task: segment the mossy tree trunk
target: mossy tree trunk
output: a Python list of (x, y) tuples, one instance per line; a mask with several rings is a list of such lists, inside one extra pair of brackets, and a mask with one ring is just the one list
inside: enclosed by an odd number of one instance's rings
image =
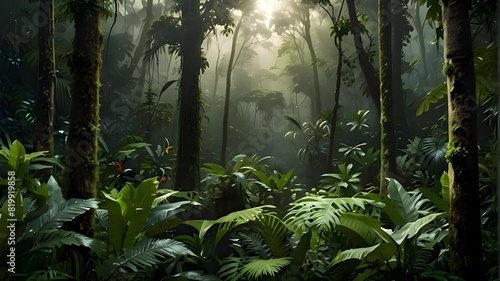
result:
[[(101, 55), (103, 47), (103, 34), (101, 30), (101, 13), (103, 6), (103, 0), (80, 0), (72, 5), (79, 5), (74, 16), (74, 23), (75, 33), (73, 41), (73, 53), (70, 59), (71, 72), (73, 77), (71, 87), (72, 98), (71, 103), (70, 124), (67, 149), (66, 163), (67, 165), (65, 198), (87, 199), (96, 197), (96, 185), (98, 178), (97, 140), (99, 133), (99, 93), (100, 87), (99, 76), (101, 65)], [(90, 237), (94, 237), (94, 211), (90, 210), (65, 225), (66, 229), (74, 231)], [(91, 253), (87, 251), (79, 251), (86, 263), (83, 273), (86, 278), (93, 268), (91, 260)]]
[(380, 103), (381, 107), (380, 114), (381, 136), (381, 150), (380, 157), (381, 161), (380, 176), (380, 193), (386, 193), (387, 184), (386, 177), (394, 176), (396, 168), (395, 153), (396, 152), (395, 145), (394, 119), (393, 114), (392, 87), (392, 73), (391, 50), (391, 0), (379, 0), (378, 5), (379, 9), (378, 14), (379, 28), (379, 58), (380, 80)]
[(477, 137), (476, 123), (477, 119), (477, 111), (475, 89), (475, 79), (469, 17), (470, 0), (455, 1), (447, 0), (441, 0), (444, 35), (444, 73), (447, 77), (448, 95), (448, 126), (449, 142), (447, 156), (449, 168), (450, 202), (449, 234), (450, 240), (450, 272), (466, 280), (483, 280), (482, 263), (482, 243), (480, 213), (479, 188)]
[(234, 30), (231, 47), (231, 50), (228, 65), (226, 77), (225, 100), (224, 106), (223, 119), (222, 130), (223, 128), (222, 136), (222, 140), (220, 160), (220, 163), (224, 168), (226, 164), (227, 139), (228, 137), (228, 126), (230, 101), (231, 87), (232, 72), (234, 68), (235, 62), (234, 62), (236, 50), (236, 46), (237, 40), (242, 23), (245, 13), (243, 13)]
[(200, 0), (184, 0), (180, 2), (182, 17), (181, 21), (183, 34), (184, 35), (181, 44), (181, 65), (182, 71), (180, 85), (179, 137), (177, 159), (177, 167), (174, 188), (177, 190), (193, 190), (198, 187), (200, 178), (199, 169), (201, 138), (201, 112), (200, 71), (202, 63), (201, 54), (201, 45), (203, 41), (203, 32), (202, 19), (200, 13)]
[(338, 53), (338, 61), (336, 75), (336, 84), (334, 98), (334, 105), (332, 110), (332, 114), (330, 122), (330, 130), (328, 147), (326, 169), (326, 173), (331, 173), (333, 169), (332, 163), (334, 150), (334, 143), (335, 139), (337, 122), (338, 118), (338, 111), (340, 107), (339, 103), (340, 97), (340, 91), (342, 74), (343, 58), (342, 38), (336, 35), (334, 38), (335, 43)]
[(354, 0), (346, 0), (348, 10), (349, 18), (351, 22), (351, 31), (353, 35), (357, 56), (359, 61), (360, 67), (365, 77), (367, 85), (367, 90), (369, 95), (373, 101), (377, 110), (377, 113), (380, 114), (380, 88), (378, 80), (377, 75), (373, 66), (370, 61), (368, 56), (365, 50), (361, 33), (361, 28), (357, 16), (356, 6), (355, 5)]
[[(47, 156), (53, 156), (54, 145), (53, 132), (54, 104), (55, 70), (54, 39), (54, 31), (53, 0), (39, 0), (39, 7), (38, 32), (39, 55), (38, 87), (36, 107), (37, 117), (35, 121), (34, 132), (34, 146), (36, 151), (48, 151)], [(46, 182), (52, 173), (52, 168), (40, 170), (38, 175)]]

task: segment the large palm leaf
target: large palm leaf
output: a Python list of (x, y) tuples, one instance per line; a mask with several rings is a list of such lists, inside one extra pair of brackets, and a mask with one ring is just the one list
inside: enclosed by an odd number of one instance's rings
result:
[(93, 208), (94, 209), (98, 208), (99, 199), (89, 199), (85, 200), (77, 199), (70, 199), (70, 200), (62, 202), (56, 205), (50, 206), (46, 205), (46, 207), (37, 210), (29, 214), (28, 217), (35, 217), (37, 218), (27, 224), (25, 233), (25, 237), (30, 237), (40, 231), (44, 231), (61, 228), (64, 223), (71, 221), (80, 215)]
[(343, 213), (350, 212), (366, 208), (364, 206), (375, 202), (372, 200), (360, 198), (327, 198), (319, 196), (308, 196), (296, 201), (284, 219), (288, 227), (297, 237), (301, 237), (305, 233), (312, 228), (316, 228), (321, 235), (332, 231), (336, 225), (340, 223), (340, 218)]
[(193, 253), (181, 242), (170, 239), (145, 239), (133, 246), (125, 249), (123, 255), (117, 258), (109, 259), (96, 269), (96, 271), (99, 275), (101, 280), (106, 280), (112, 277), (116, 277), (123, 273), (130, 271), (135, 272), (149, 268), (158, 264), (164, 259), (171, 257), (172, 258), (185, 255), (193, 255)]

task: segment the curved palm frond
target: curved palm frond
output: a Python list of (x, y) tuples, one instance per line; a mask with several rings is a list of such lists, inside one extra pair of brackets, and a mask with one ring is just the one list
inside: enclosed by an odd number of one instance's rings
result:
[(424, 160), (423, 167), (427, 168), (431, 172), (435, 174), (440, 175), (447, 167), (446, 155), (447, 147), (447, 140), (446, 136), (444, 136), (439, 138), (435, 137), (429, 137), (422, 140), (421, 145), (421, 151), (423, 155)]
[(144, 55), (144, 61), (147, 62), (151, 60), (159, 55), (167, 52), (167, 47), (169, 48), (169, 52), (172, 53), (178, 49), (183, 36), (181, 28), (179, 19), (171, 16), (162, 16), (159, 20), (155, 21), (151, 27), (150, 31), (148, 33), (149, 38), (147, 43), (149, 47), (146, 51)]
[[(45, 212), (32, 221), (28, 223), (25, 232), (26, 237), (31, 237), (40, 231), (44, 231), (61, 228), (65, 221), (66, 222), (72, 221), (73, 219), (91, 209), (97, 209), (100, 201), (97, 199), (89, 199), (85, 200), (77, 199), (71, 199), (69, 200), (47, 208)], [(35, 210), (36, 213), (38, 210)]]
[(289, 244), (287, 238), (289, 231), (286, 227), (284, 223), (277, 217), (273, 215), (269, 214), (262, 214), (256, 221), (256, 232), (260, 234), (267, 245), (271, 251), (273, 258), (279, 258), (287, 256), (287, 252), (289, 251)]
[(20, 254), (20, 257), (25, 256), (25, 257), (29, 256), (38, 251), (44, 249), (51, 249), (57, 247), (61, 247), (65, 245), (85, 246), (93, 250), (95, 253), (100, 254), (101, 249), (100, 246), (99, 241), (94, 239), (75, 232), (56, 229), (51, 229), (49, 230), (41, 230), (36, 232), (30, 239), (26, 239), (22, 241), (19, 245), (20, 246), (25, 243), (33, 243), (33, 246), (27, 251)]
[(278, 273), (285, 267), (291, 263), (290, 258), (274, 258), (270, 259), (253, 259), (248, 263), (244, 265), (242, 271), (242, 275), (246, 276), (250, 280), (262, 280), (262, 277), (267, 276), (274, 277)]
[(360, 209), (364, 210), (365, 205), (372, 203), (373, 200), (358, 198), (327, 198), (319, 196), (308, 196), (296, 201), (291, 208), (285, 218), (285, 222), (287, 226), (297, 237), (301, 237), (303, 233), (306, 233), (308, 229), (315, 228), (317, 229), (319, 234), (325, 234), (332, 231), (336, 225), (340, 223), (340, 218), (343, 213), (348, 212), (354, 212)]
[(133, 246), (125, 249), (123, 256), (105, 261), (100, 267), (96, 268), (97, 272), (103, 280), (129, 271), (135, 272), (149, 268), (156, 265), (162, 261), (158, 258), (164, 259), (168, 257), (176, 257), (186, 255), (195, 255), (181, 242), (170, 239), (145, 239)]

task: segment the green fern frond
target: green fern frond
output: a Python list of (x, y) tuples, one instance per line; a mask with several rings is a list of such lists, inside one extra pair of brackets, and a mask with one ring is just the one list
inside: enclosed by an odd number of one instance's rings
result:
[(130, 271), (135, 272), (149, 268), (156, 265), (168, 257), (176, 257), (186, 255), (195, 255), (181, 242), (170, 239), (146, 239), (141, 241), (134, 246), (125, 249), (122, 257), (111, 259), (104, 262), (101, 266), (96, 269), (97, 272), (104, 280), (124, 272)]
[(33, 246), (27, 251), (22, 253), (20, 257), (28, 257), (34, 253), (43, 249), (48, 249), (59, 248), (66, 245), (84, 246), (92, 249), (95, 253), (100, 254), (101, 249), (98, 241), (94, 239), (80, 234), (75, 232), (56, 229), (52, 229), (50, 230), (42, 230), (38, 231), (29, 239), (25, 239), (19, 244), (19, 248), (21, 248), (21, 245), (25, 243), (33, 243)]
[(217, 275), (219, 278), (225, 281), (236, 281), (241, 280), (240, 278), (242, 275), (242, 271), (244, 267), (247, 260), (247, 258), (245, 257), (227, 257), (222, 261), (222, 265)]
[(358, 198), (328, 198), (317, 196), (309, 196), (298, 200), (295, 202), (285, 218), (285, 222), (288, 228), (295, 233), (296, 237), (301, 237), (303, 233), (306, 233), (308, 229), (316, 228), (321, 235), (332, 231), (335, 226), (340, 223), (340, 216), (346, 212), (352, 212), (360, 209), (364, 209), (366, 204), (371, 204), (373, 200)]
[(98, 208), (99, 199), (89, 199), (85, 200), (77, 199), (70, 199), (70, 200), (63, 202), (48, 208), (47, 208), (45, 213), (40, 215), (34, 220), (27, 224), (25, 233), (26, 237), (30, 237), (39, 231), (45, 231), (53, 229), (57, 229), (61, 227), (66, 222), (71, 221), (78, 216), (93, 208), (94, 209)]
[(243, 267), (242, 271), (242, 275), (246, 276), (250, 280), (262, 280), (262, 277), (267, 276), (274, 277), (285, 267), (290, 264), (291, 261), (290, 258), (277, 258), (275, 259), (253, 259)]
[(278, 258), (285, 257), (289, 248), (289, 244), (287, 241), (288, 230), (283, 222), (277, 217), (273, 215), (268, 214), (264, 214), (256, 221), (257, 225), (256, 230), (262, 237), (271, 250), (273, 257)]
[(253, 256), (264, 258), (271, 258), (272, 256), (271, 252), (268, 245), (264, 241), (261, 236), (257, 233), (252, 233), (246, 234), (248, 233), (239, 232), (236, 236), (239, 246), (244, 249), (247, 254)]

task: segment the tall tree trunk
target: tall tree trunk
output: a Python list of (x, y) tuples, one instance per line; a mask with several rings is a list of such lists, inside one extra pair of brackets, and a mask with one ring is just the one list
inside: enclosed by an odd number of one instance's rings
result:
[(427, 62), (425, 44), (423, 30), (424, 26), (422, 24), (420, 17), (420, 5), (417, 1), (417, 3), (415, 3), (415, 8), (416, 12), (414, 17), (412, 17), (414, 21), (415, 31), (416, 31), (419, 44), (420, 55), (421, 57), (420, 59), (422, 63), (422, 67), (420, 67), (419, 74), (419, 83), (418, 90), (422, 89), (424, 83), (426, 83), (425, 80), (427, 76)]
[[(86, 1), (80, 0), (76, 5), (80, 7), (74, 15), (74, 21), (75, 33), (73, 43), (73, 52), (70, 62), (71, 72), (73, 76), (71, 87), (72, 91), (71, 110), (66, 163), (67, 167), (66, 179), (67, 187), (65, 194), (67, 198), (76, 198), (87, 199), (96, 197), (96, 185), (98, 178), (97, 140), (99, 133), (99, 90), (100, 86), (99, 77), (101, 65), (101, 55), (103, 47), (103, 35), (101, 29), (101, 14), (100, 9), (103, 5), (103, 0), (90, 0)], [(90, 210), (66, 224), (67, 229), (77, 232), (89, 237), (94, 237), (94, 211)], [(89, 261), (83, 271), (86, 277), (93, 267), (90, 261), (90, 251), (81, 251), (85, 261)]]
[(381, 136), (381, 151), (380, 156), (381, 160), (380, 177), (380, 193), (386, 193), (387, 189), (386, 177), (394, 176), (396, 170), (395, 151), (395, 142), (394, 121), (392, 95), (392, 73), (391, 50), (391, 0), (378, 0), (379, 12), (378, 10), (379, 28), (379, 45), (380, 91), (380, 101), (381, 109), (380, 114)]
[(351, 19), (351, 31), (353, 35), (356, 51), (360, 65), (360, 67), (365, 77), (368, 88), (368, 94), (372, 99), (377, 109), (378, 114), (380, 114), (380, 88), (376, 73), (374, 68), (372, 64), (371, 64), (364, 48), (361, 32), (360, 24), (357, 18), (357, 14), (355, 5), (354, 0), (346, 0), (350, 21)]
[[(148, 37), (148, 33), (151, 28), (153, 20), (153, 0), (148, 0), (146, 8), (146, 16), (144, 20), (143, 28), (141, 33), (140, 38), (135, 50), (134, 55), (131, 60), (128, 71), (128, 75), (132, 78), (134, 72), (138, 67), (141, 60), (144, 56), (147, 41)], [(135, 103), (141, 103), (144, 88), (146, 72), (146, 66), (143, 61), (139, 70), (139, 79), (136, 91), (133, 96)]]
[[(54, 153), (53, 127), (54, 111), (54, 91), (56, 75), (55, 74), (54, 34), (53, 0), (39, 0), (39, 7), (38, 31), (39, 45), (39, 59), (38, 82), (38, 87), (36, 107), (37, 117), (35, 121), (34, 132), (34, 146), (36, 151), (48, 151), (47, 156), (51, 157)], [(52, 168), (40, 170), (38, 174), (43, 181), (47, 181), (52, 173)]]
[(193, 190), (198, 187), (200, 179), (200, 167), (201, 125), (201, 98), (200, 85), (201, 53), (201, 45), (203, 41), (203, 31), (202, 20), (200, 14), (200, 0), (184, 0), (180, 2), (182, 16), (181, 23), (184, 37), (181, 44), (181, 65), (182, 71), (180, 85), (179, 137), (177, 159), (177, 168), (174, 188), (177, 190)]
[[(406, 117), (405, 94), (403, 89), (402, 74), (403, 48), (403, 41), (405, 37), (410, 31), (406, 16), (407, 14), (407, 4), (408, 0), (403, 1), (398, 0), (397, 3), (392, 5), (393, 10), (392, 17), (392, 85), (394, 110), (395, 124), (395, 130), (399, 132), (408, 132), (407, 115)], [(406, 141), (405, 137), (404, 141)]]
[(475, 88), (475, 79), (469, 17), (470, 0), (455, 1), (441, 0), (444, 35), (444, 72), (447, 77), (448, 93), (448, 127), (449, 141), (447, 153), (447, 158), (449, 165), (450, 205), (449, 231), (450, 239), (450, 265), (451, 273), (467, 280), (483, 280), (484, 274), (482, 270), (482, 245), (479, 194), (477, 135), (476, 123), (477, 119), (477, 110)]
[(222, 139), (220, 164), (225, 168), (226, 162), (227, 138), (228, 132), (228, 125), (229, 111), (230, 101), (231, 85), (232, 71), (234, 67), (234, 60), (237, 40), (243, 19), (244, 15), (243, 13), (235, 28), (232, 41), (230, 57), (229, 59), (226, 78), (225, 101), (224, 108), (222, 129), (223, 129), (222, 135)]
[(330, 124), (330, 131), (328, 149), (327, 158), (326, 173), (332, 172), (332, 165), (333, 151), (336, 129), (336, 125), (338, 117), (337, 117), (339, 106), (339, 102), (341, 82), (342, 68), (343, 64), (342, 62), (343, 54), (342, 43), (342, 39), (336, 36), (334, 40), (338, 51), (338, 62), (336, 76), (336, 84), (334, 100), (334, 104), (331, 117)]
[(312, 41), (310, 30), (311, 26), (310, 21), (310, 14), (309, 7), (305, 7), (304, 18), (302, 22), (304, 26), (304, 41), (305, 39), (310, 54), (312, 66), (313, 74), (314, 95), (315, 96), (311, 97), (312, 113), (311, 111), (312, 116), (312, 120), (314, 120), (318, 117), (321, 112), (321, 97), (319, 79), (318, 68), (317, 63), (318, 65), (318, 60)]

